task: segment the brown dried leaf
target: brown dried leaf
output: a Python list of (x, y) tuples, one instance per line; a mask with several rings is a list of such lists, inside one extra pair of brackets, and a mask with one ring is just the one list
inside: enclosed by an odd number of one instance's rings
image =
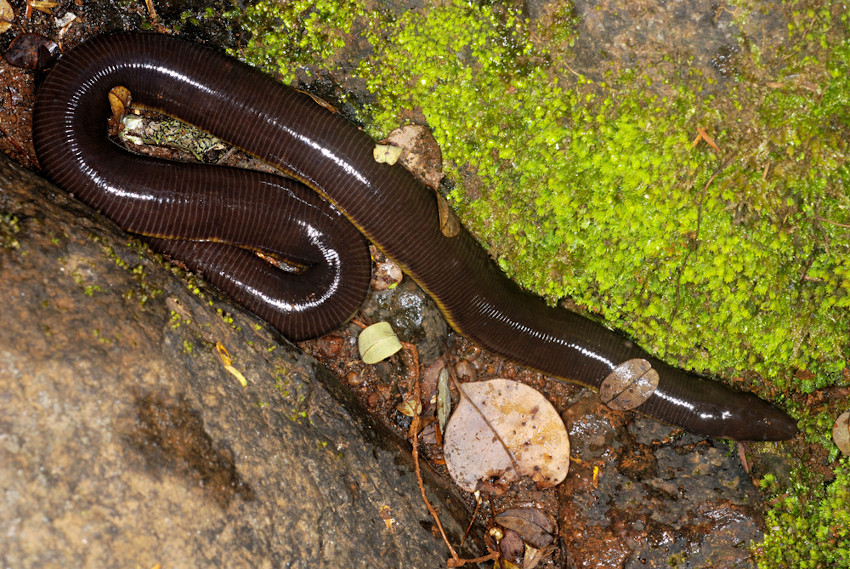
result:
[(599, 394), (601, 400), (612, 409), (620, 411), (633, 409), (644, 403), (656, 390), (659, 382), (659, 375), (652, 367), (649, 361), (640, 358), (636, 358), (627, 361), (616, 367), (603, 381), (600, 387)]
[(446, 237), (454, 237), (459, 234), (461, 226), (460, 220), (451, 208), (446, 199), (437, 191), (436, 196), (438, 207), (439, 220), (441, 233)]
[(535, 508), (513, 508), (503, 512), (497, 516), (494, 521), (501, 526), (514, 531), (523, 538), (523, 540), (536, 548), (541, 549), (553, 543), (554, 539), (555, 525), (554, 521), (543, 512)]
[[(22, 33), (17, 36), (9, 46), (4, 55), (4, 59), (10, 64), (20, 68), (34, 70), (43, 70), (53, 65), (60, 53), (59, 46), (52, 40), (40, 34), (32, 33)], [(4, 18), (0, 16), (0, 22)]]
[(474, 491), (482, 486), (498, 492), (523, 476), (531, 477), (540, 488), (552, 487), (563, 481), (569, 469), (569, 438), (563, 422), (554, 407), (537, 391), (523, 384), (504, 379), (493, 379), (487, 381), (458, 384), (462, 397), (446, 428), (444, 450), (447, 467), (451, 476), (460, 487), (468, 491)]
[(846, 455), (850, 455), (850, 411), (846, 411), (840, 415), (836, 421), (833, 428), (833, 441), (842, 453)]

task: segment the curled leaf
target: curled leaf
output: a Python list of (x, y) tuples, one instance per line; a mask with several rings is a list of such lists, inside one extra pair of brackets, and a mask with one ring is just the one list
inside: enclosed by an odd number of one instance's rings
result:
[(528, 476), (537, 483), (538, 489), (553, 486), (564, 480), (569, 467), (569, 438), (563, 422), (554, 407), (537, 391), (523, 384), (504, 379), (495, 379), (481, 382), (460, 384), (461, 400), (446, 428), (444, 454), (449, 473), (460, 487), (473, 492), (482, 484), (498, 492), (521, 477)]
[(441, 233), (446, 237), (454, 237), (459, 234), (461, 226), (460, 220), (450, 206), (445, 198), (438, 192), (436, 192), (439, 220)]
[(216, 349), (220, 359), (225, 369), (237, 379), (242, 387), (247, 387), (247, 381), (243, 374), (232, 365), (232, 358), (224, 345), (219, 342), (216, 342)]
[(125, 86), (115, 86), (108, 93), (108, 99), (113, 117), (117, 121), (122, 120), (129, 110), (132, 100), (131, 92)]
[(437, 416), (441, 434), (445, 432), (446, 426), (451, 410), (451, 399), (449, 387), (449, 377), (448, 368), (444, 367), (440, 370), (438, 379), (437, 392)]
[(362, 330), (358, 338), (358, 347), (360, 355), (364, 363), (371, 364), (377, 363), (397, 353), (402, 347), (398, 338), (389, 323), (385, 322), (380, 322), (367, 327)]

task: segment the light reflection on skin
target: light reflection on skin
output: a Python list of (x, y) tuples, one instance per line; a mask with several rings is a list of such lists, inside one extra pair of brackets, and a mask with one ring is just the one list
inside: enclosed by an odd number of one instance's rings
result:
[(541, 342), (551, 344), (557, 344), (568, 350), (577, 352), (588, 358), (596, 360), (602, 363), (612, 370), (619, 365), (593, 350), (587, 348), (577, 343), (567, 342), (563, 339), (553, 335), (542, 332), (530, 326), (524, 326), (514, 320), (496, 307), (477, 294), (472, 300), (472, 304), (479, 306), (482, 313), (487, 315), (494, 320), (506, 323), (515, 328), (519, 327), (524, 334), (537, 338)]
[(321, 252), (326, 261), (327, 266), (332, 267), (333, 280), (323, 291), (321, 295), (310, 300), (301, 300), (296, 302), (277, 296), (271, 296), (267, 292), (252, 286), (248, 283), (237, 279), (232, 275), (228, 275), (231, 280), (250, 292), (254, 296), (261, 298), (263, 303), (273, 307), (280, 312), (291, 313), (305, 313), (320, 307), (340, 289), (342, 278), (339, 268), (341, 263), (339, 253), (333, 248), (326, 245), (321, 238), (325, 235), (320, 230), (308, 224), (300, 222), (313, 245)]
[[(675, 397), (658, 388), (653, 394), (672, 404), (692, 412), (696, 412), (696, 405), (683, 399)], [(717, 414), (704, 411), (700, 411), (695, 414), (702, 420), (728, 420), (733, 417), (733, 412), (726, 410), (722, 410), (718, 416)]]

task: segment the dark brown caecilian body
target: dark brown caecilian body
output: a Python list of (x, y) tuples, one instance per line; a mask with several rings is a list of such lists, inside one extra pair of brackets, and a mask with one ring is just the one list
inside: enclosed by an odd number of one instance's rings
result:
[[(304, 337), (328, 330), (356, 311), (368, 278), (368, 258), (354, 261), (364, 245), (343, 222), (342, 237), (334, 237), (321, 220), (340, 222), (338, 210), (313, 203), (298, 186), (269, 176), (215, 167), (167, 163), (130, 154), (106, 140), (105, 125), (108, 116), (107, 91), (118, 84), (128, 87), (137, 101), (188, 121), (290, 173), (326, 198), (368, 238), (404, 268), (434, 298), (454, 328), (490, 350), (551, 375), (596, 388), (622, 361), (646, 358), (661, 377), (656, 391), (635, 410), (701, 434), (744, 440), (782, 440), (796, 433), (795, 421), (766, 401), (668, 366), (606, 328), (569, 311), (549, 306), (508, 279), (466, 230), (449, 239), (440, 232), (434, 195), (401, 167), (376, 163), (372, 156), (374, 142), (359, 129), (299, 93), (234, 60), (197, 45), (155, 34), (129, 34), (96, 38), (67, 53), (41, 86), (35, 108), (34, 141), (43, 169), (55, 183), (105, 213), (128, 231), (155, 237), (181, 237), (185, 240), (151, 239), (153, 246), (171, 252), (289, 336)], [(324, 289), (301, 292), (302, 302), (291, 305), (276, 294), (281, 279), (269, 265), (236, 245), (290, 257), (286, 241), (297, 241), (295, 259), (312, 268), (327, 260), (334, 270), (314, 269)], [(283, 202), (275, 194), (292, 193), (294, 198)], [(293, 238), (288, 226), (302, 228)], [(286, 323), (294, 315), (298, 324)]]

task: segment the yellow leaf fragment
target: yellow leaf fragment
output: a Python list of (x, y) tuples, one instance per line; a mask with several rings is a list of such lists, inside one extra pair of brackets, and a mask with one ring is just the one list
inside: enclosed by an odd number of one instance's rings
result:
[(31, 0), (30, 5), (37, 10), (47, 14), (51, 14), (52, 9), (58, 6), (58, 2), (47, 0)]
[(385, 163), (393, 166), (398, 160), (401, 154), (402, 150), (400, 147), (388, 145), (376, 144), (373, 150), (373, 156), (376, 162), (381, 163)]
[(11, 26), (14, 19), (14, 12), (12, 7), (7, 0), (0, 0), (0, 33), (7, 31)]
[(387, 530), (393, 531), (396, 523), (389, 506), (383, 505), (379, 511), (379, 516), (384, 522)]
[(113, 117), (117, 120), (121, 120), (127, 113), (131, 104), (132, 100), (131, 92), (125, 86), (115, 86), (108, 92), (108, 98)]
[(407, 399), (398, 404), (396, 408), (399, 413), (405, 416), (409, 417), (413, 417), (420, 414), (422, 410), (422, 406), (421, 403), (412, 399)]
[(216, 342), (216, 348), (225, 370), (234, 375), (239, 382), (243, 387), (247, 387), (247, 380), (241, 372), (232, 366), (232, 359), (225, 347), (220, 342)]

